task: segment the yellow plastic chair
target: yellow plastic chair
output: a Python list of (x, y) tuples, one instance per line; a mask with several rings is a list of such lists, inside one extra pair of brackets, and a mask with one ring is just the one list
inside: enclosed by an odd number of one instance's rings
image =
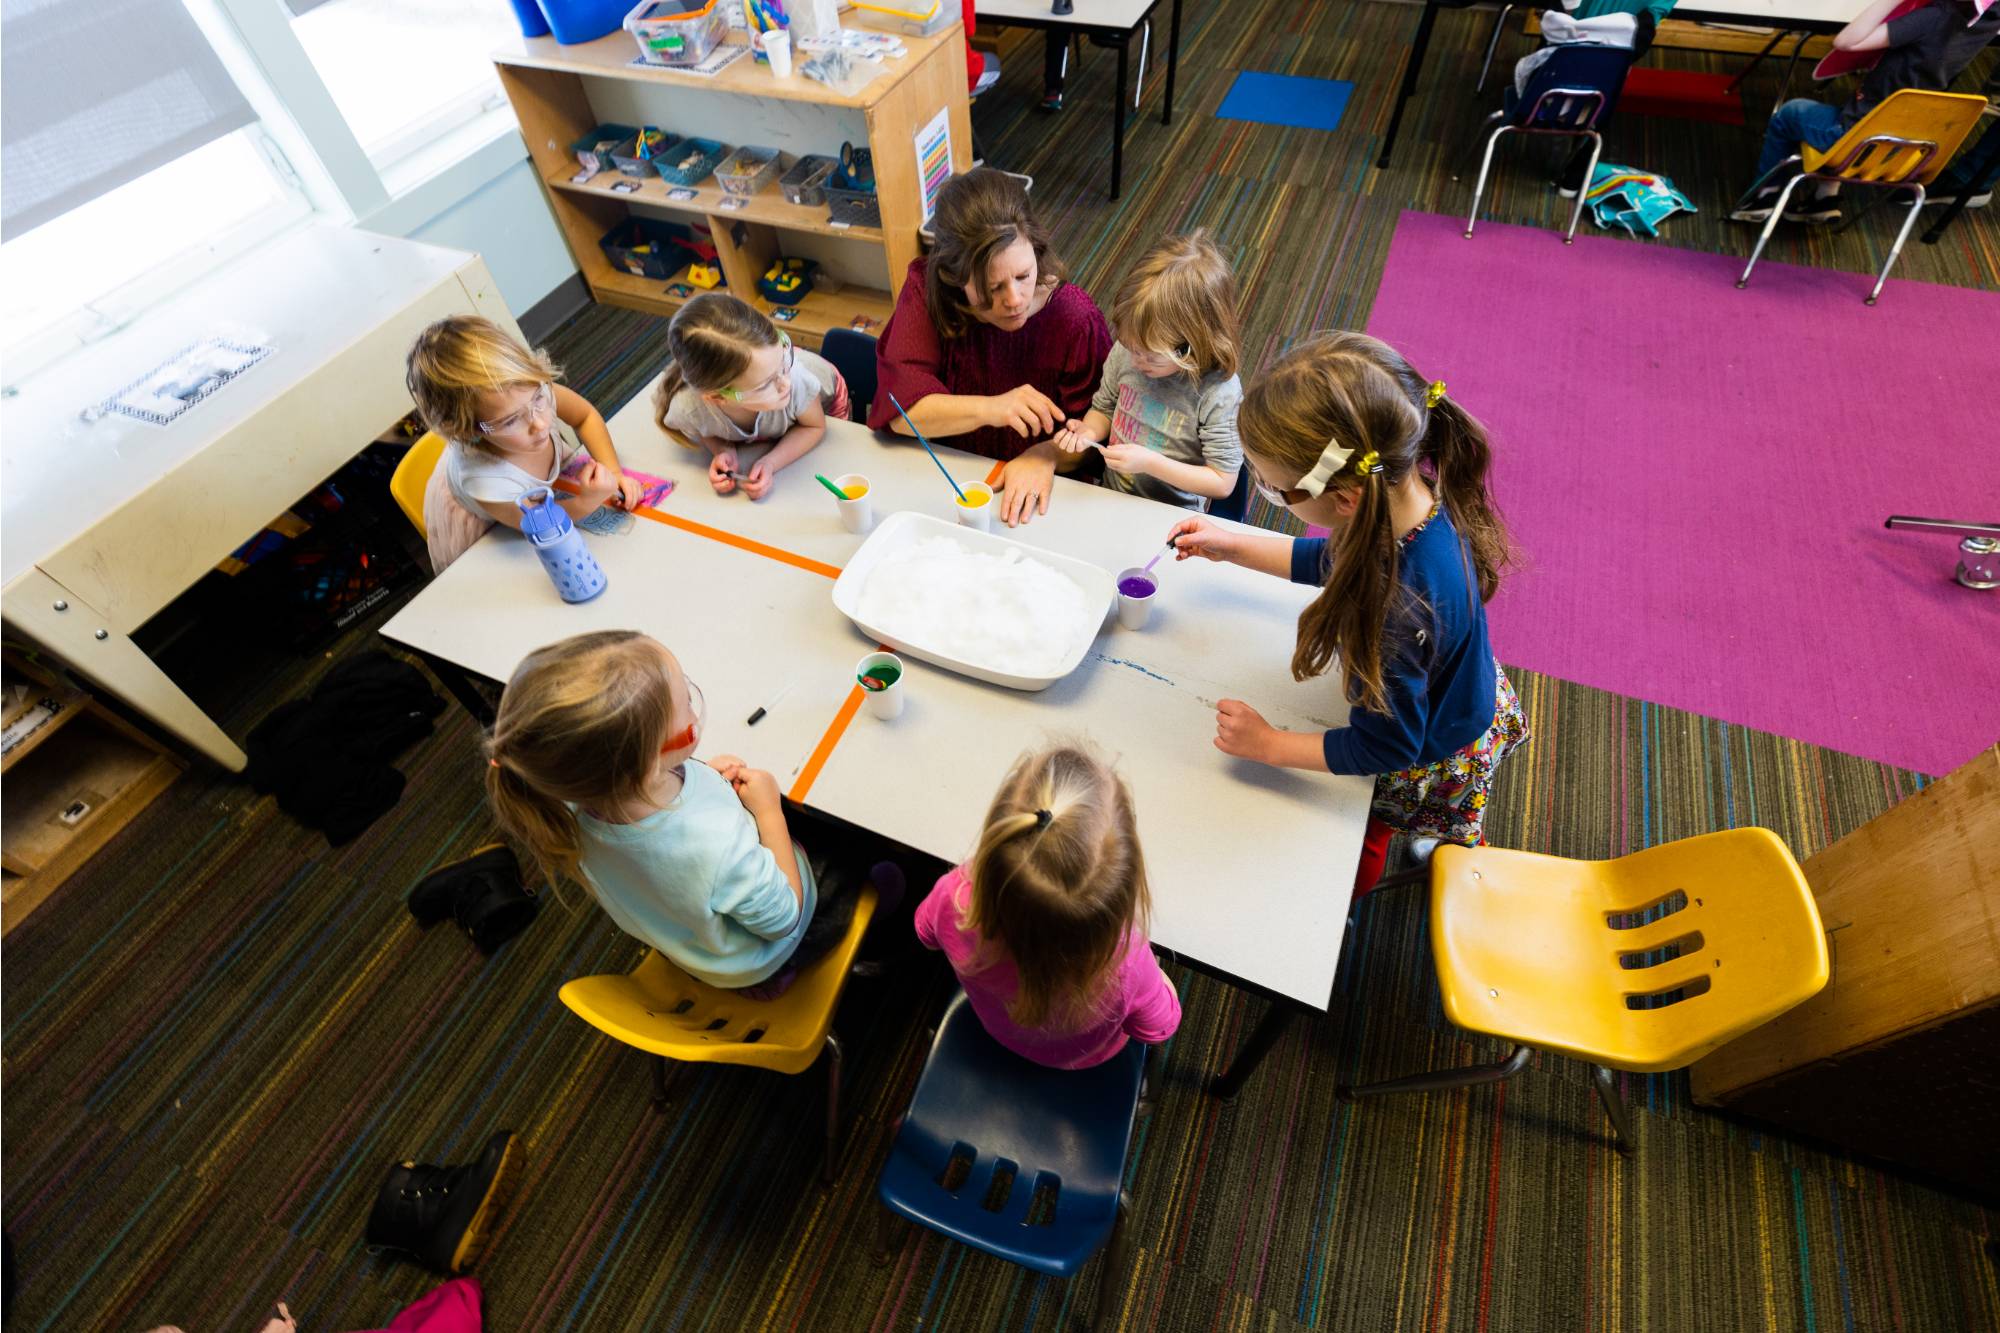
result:
[(1431, 933), (1445, 1013), (1456, 1026), (1516, 1044), (1504, 1062), (1337, 1090), (1342, 1099), (1498, 1082), (1520, 1071), (1536, 1048), (1571, 1056), (1595, 1065), (1595, 1085), (1622, 1153), (1632, 1138), (1611, 1070), (1650, 1073), (1678, 1069), (1816, 994), (1828, 980), (1828, 956), (1819, 913), (1798, 864), (1774, 833), (1749, 827), (1688, 838), (1608, 861), (1583, 861), (1487, 847), (1440, 846), (1431, 859)]
[(1760, 177), (1737, 207), (1748, 202), (1774, 173), (1796, 165), (1800, 170), (1787, 181), (1757, 241), (1737, 288), (1745, 287), (1795, 188), (1803, 181), (1914, 190), (1916, 196), (1865, 304), (1874, 305), (1924, 203), (1925, 189), (1947, 165), (1987, 106), (1985, 97), (1902, 88), (1889, 96), (1823, 153), (1802, 142), (1799, 152)]
[(424, 505), (425, 492), (430, 478), (442, 455), (445, 441), (435, 432), (427, 431), (412, 444), (398, 464), (390, 480), (390, 491), (398, 506), (421, 534), (425, 534)]
[(803, 968), (789, 989), (775, 1000), (758, 1001), (696, 981), (653, 950), (631, 974), (606, 974), (572, 979), (559, 991), (560, 1000), (587, 1022), (617, 1040), (657, 1056), (653, 1064), (655, 1108), (665, 1109), (668, 1061), (745, 1065), (790, 1074), (803, 1073), (827, 1050), (828, 1077), (822, 1181), (831, 1185), (838, 1159), (842, 1047), (831, 1025), (853, 961), (874, 913), (877, 897), (872, 885), (859, 890), (851, 925), (844, 939), (826, 955)]

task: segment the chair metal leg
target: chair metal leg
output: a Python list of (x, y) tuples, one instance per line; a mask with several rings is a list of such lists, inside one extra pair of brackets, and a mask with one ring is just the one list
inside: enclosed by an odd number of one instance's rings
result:
[(1135, 111), (1139, 108), (1143, 95), (1143, 89), (1150, 44), (1151, 20), (1147, 19), (1143, 24), (1142, 44), (1132, 104)]
[(1595, 1066), (1593, 1070), (1593, 1083), (1606, 1114), (1613, 1127), (1615, 1145), (1620, 1153), (1629, 1155), (1631, 1151), (1631, 1135), (1626, 1108), (1616, 1089), (1613, 1072), (1604, 1066)]
[(828, 1083), (826, 1095), (826, 1118), (821, 1183), (829, 1188), (834, 1183), (839, 1159), (840, 1101), (843, 1053), (841, 1044), (836, 1034), (829, 1030), (825, 1043), (828, 1062)]
[(1506, 115), (1505, 110), (1496, 110), (1488, 115), (1481, 124), (1479, 129), (1468, 143), (1466, 150), (1452, 171), (1451, 180), (1455, 183), (1461, 179), (1466, 165), (1470, 164), (1477, 154), (1489, 128), (1504, 120)]
[(1215, 1080), (1211, 1089), (1215, 1095), (1225, 1100), (1232, 1100), (1269, 1051), (1281, 1037), (1295, 1015), (1292, 1005), (1275, 999), (1270, 1001), (1263, 1016), (1226, 1071)]
[(666, 1056), (654, 1056), (652, 1067), (653, 1093), (653, 1105), (657, 1112), (665, 1112), (670, 1106), (668, 1087), (669, 1061)]
[(1808, 179), (1804, 174), (1794, 176), (1786, 182), (1760, 234), (1748, 263), (1736, 285), (1739, 290), (1745, 287), (1756, 264), (1782, 216), (1791, 195), (1801, 181)]
[(1484, 188), (1488, 178), (1494, 151), (1500, 137), (1515, 127), (1503, 124), (1493, 131), (1486, 144), (1464, 235), (1468, 239), (1472, 237)]
[(887, 1265), (895, 1252), (902, 1229), (901, 1218), (886, 1206), (878, 1204), (879, 1210), (871, 1256), (878, 1267)]
[(1870, 191), (1865, 203), (1850, 215), (1845, 216), (1839, 226), (1833, 229), (1835, 235), (1843, 234), (1858, 224), (1895, 192), (1893, 188), (1879, 188)]
[(1514, 5), (1509, 2), (1501, 6), (1496, 17), (1486, 48), (1479, 78), (1476, 87), (1476, 91), (1483, 92), (1504, 27)]
[(1591, 144), (1591, 151), (1581, 186), (1578, 190), (1564, 239), (1564, 245), (1572, 245), (1601, 153), (1602, 141), (1600, 136), (1595, 130), (1586, 132)]
[(1873, 289), (1865, 302), (1869, 307), (1875, 305), (1888, 276), (1916, 222), (1925, 203), (1926, 192), (1922, 184), (1914, 185), (1917, 197), (1910, 207)]
[(1104, 1253), (1091, 1328), (1104, 1331), (1114, 1327), (1125, 1275), (1129, 1268), (1128, 1222), (1131, 1206), (1129, 1193), (1120, 1190), (1116, 1219)]
[(1517, 1046), (1506, 1060), (1495, 1064), (1473, 1066), (1421, 1074), (1359, 1086), (1336, 1085), (1336, 1096), (1344, 1101), (1372, 1096), (1437, 1091), (1502, 1081), (1512, 1077), (1525, 1067), (1532, 1054), (1531, 1047)]
[(1732, 206), (1731, 211), (1734, 212), (1750, 202), (1775, 174), (1786, 169), (1800, 164), (1803, 160), (1800, 156), (1794, 155), (1785, 159), (1758, 177), (1749, 188)]

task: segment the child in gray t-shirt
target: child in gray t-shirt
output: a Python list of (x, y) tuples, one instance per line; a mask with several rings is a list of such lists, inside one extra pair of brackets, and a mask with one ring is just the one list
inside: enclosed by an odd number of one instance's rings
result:
[[(838, 373), (813, 353), (794, 349), (788, 337), (755, 308), (728, 294), (701, 294), (683, 306), (671, 322), (667, 341), (672, 358), (655, 393), (655, 420), (663, 431), (677, 432), (687, 444), (710, 452), (709, 478), (718, 495), (738, 489), (755, 501), (768, 492), (779, 471), (818, 445), (825, 433), (827, 408), (838, 396)], [(740, 463), (740, 447), (767, 444), (773, 446), (746, 468)]]
[(1106, 486), (1199, 511), (1232, 492), (1243, 460), (1235, 419), (1243, 391), (1238, 376), (1238, 319), (1235, 283), (1227, 260), (1203, 230), (1163, 241), (1142, 257), (1122, 286), (1112, 312), (1117, 340), (1106, 360), (1098, 390), (1083, 421), (1071, 420), (1054, 437), (1059, 448), (1073, 452), (1096, 446), (1104, 453)]

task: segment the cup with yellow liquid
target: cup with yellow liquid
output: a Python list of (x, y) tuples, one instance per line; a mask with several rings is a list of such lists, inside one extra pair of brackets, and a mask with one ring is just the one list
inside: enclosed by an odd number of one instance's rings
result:
[(980, 531), (991, 531), (993, 522), (994, 494), (991, 487), (982, 482), (968, 483), (962, 487), (963, 498), (953, 500), (958, 523)]
[(837, 502), (841, 522), (847, 531), (858, 534), (868, 532), (873, 526), (872, 501), (870, 497), (871, 486), (868, 478), (864, 474), (850, 473), (832, 479), (844, 498)]

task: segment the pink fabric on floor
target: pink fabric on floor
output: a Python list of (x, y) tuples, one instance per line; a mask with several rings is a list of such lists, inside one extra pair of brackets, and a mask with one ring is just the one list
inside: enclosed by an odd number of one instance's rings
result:
[[(2000, 736), (2000, 593), (1965, 590), (1951, 581), (1956, 544), (1946, 537), (1882, 529), (1890, 513), (1989, 521), (2000, 519), (2000, 404), (1992, 346), (2000, 321), (2000, 294), (1891, 279), (1876, 308), (1862, 303), (1873, 277), (1764, 261), (1744, 291), (1733, 286), (1745, 260), (1581, 232), (1572, 248), (1549, 230), (1486, 222), (1466, 241), (1462, 219), (1404, 212), (1368, 326), (1487, 424), (1496, 439), (1495, 491), (1526, 558), (1489, 608), (1494, 642), (1503, 662), (1932, 774), (1948, 772)], [(1898, 212), (1887, 205), (1863, 225), (1887, 244)]]
[(401, 1311), (381, 1333), (482, 1333), (481, 1288), (476, 1278), (461, 1277), (443, 1284)]

